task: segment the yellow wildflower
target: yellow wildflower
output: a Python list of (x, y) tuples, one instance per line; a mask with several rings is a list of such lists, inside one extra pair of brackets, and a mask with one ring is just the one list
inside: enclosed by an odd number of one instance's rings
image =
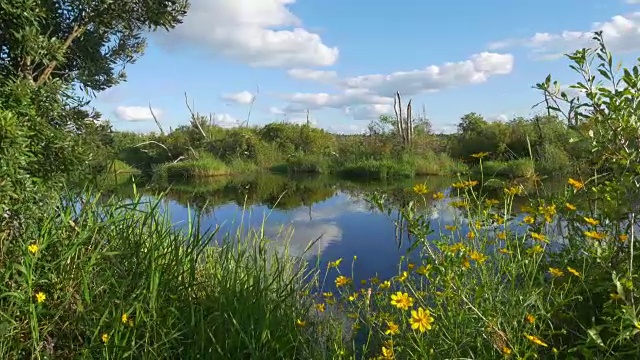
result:
[(479, 159), (481, 159), (489, 155), (489, 152), (480, 152), (478, 153), (472, 154), (471, 157)]
[(535, 232), (530, 232), (531, 237), (536, 240), (541, 241), (542, 241), (546, 242), (546, 238), (545, 235)]
[(453, 231), (452, 232), (456, 230), (457, 228), (456, 226), (452, 225), (445, 225), (445, 229), (449, 231)]
[(125, 313), (123, 313), (121, 317), (121, 320), (123, 324), (126, 324), (128, 321), (128, 315)]
[(536, 244), (537, 245), (535, 245), (527, 250), (528, 253), (533, 255), (542, 253), (545, 250), (541, 246)]
[(433, 194), (432, 197), (435, 200), (442, 200), (444, 197), (444, 193), (440, 192), (437, 192)]
[(628, 239), (628, 235), (624, 234), (622, 234), (618, 236), (618, 239), (622, 242), (626, 241)]
[(324, 312), (326, 308), (326, 305), (324, 303), (320, 303), (315, 305), (316, 309), (320, 312)]
[(584, 188), (584, 183), (581, 182), (572, 178), (569, 178), (567, 182), (569, 185), (573, 187), (576, 191), (581, 189)]
[(335, 279), (335, 285), (338, 287), (344, 286), (350, 283), (351, 281), (349, 278), (341, 275)]
[(30, 244), (28, 247), (28, 251), (33, 254), (37, 253), (38, 249), (39, 251), (39, 246), (36, 244)]
[(503, 346), (502, 351), (503, 354), (505, 355), (509, 355), (513, 352), (512, 351), (509, 347), (505, 346)]
[(392, 348), (383, 346), (382, 349), (382, 354), (381, 359), (386, 360), (391, 360), (395, 358), (394, 355), (393, 349)]
[(554, 277), (561, 277), (565, 274), (564, 273), (561, 269), (550, 267), (549, 269), (549, 273)]
[(333, 293), (331, 292), (324, 292), (323, 295), (324, 298), (329, 298), (333, 297)]
[(398, 276), (398, 281), (403, 282), (407, 279), (408, 275), (408, 272), (407, 271), (403, 271), (399, 277)]
[(568, 210), (573, 211), (575, 211), (577, 209), (574, 205), (570, 203), (566, 203), (565, 206)]
[(395, 335), (399, 333), (399, 326), (395, 323), (392, 321), (387, 321), (387, 329), (385, 332), (386, 335)]
[(496, 205), (500, 203), (499, 200), (495, 199), (486, 199), (485, 202), (487, 205), (491, 207), (491, 206)]
[(470, 253), (470, 258), (480, 264), (484, 263), (487, 259), (487, 256), (481, 252), (473, 251)]
[(531, 223), (532, 225), (535, 221), (536, 220), (532, 217), (530, 216), (526, 216), (523, 218), (523, 222), (530, 225)]
[(431, 315), (430, 310), (420, 307), (416, 310), (411, 310), (411, 317), (410, 322), (412, 329), (417, 330), (421, 332), (424, 332), (431, 329), (434, 319)]
[(417, 268), (416, 272), (419, 274), (425, 276), (427, 276), (430, 271), (432, 267), (431, 263), (427, 265), (423, 265)]
[(107, 333), (103, 333), (101, 337), (102, 342), (106, 345), (108, 343), (109, 339), (109, 335)]
[(496, 234), (497, 238), (501, 240), (505, 240), (506, 238), (506, 233), (504, 232), (500, 232)]
[(35, 294), (36, 299), (37, 303), (43, 303), (46, 299), (46, 294), (42, 292), (39, 292)]
[(586, 222), (591, 225), (595, 226), (599, 224), (599, 221), (590, 217), (584, 217), (585, 222)]
[(603, 240), (605, 235), (596, 231), (584, 231), (584, 235), (589, 238), (591, 238), (595, 240)]
[(297, 320), (296, 321), (296, 325), (300, 327), (305, 327), (306, 325), (306, 321), (304, 321), (300, 319), (299, 319)]
[(567, 271), (574, 275), (575, 276), (580, 277), (580, 272), (579, 272), (573, 268), (571, 267), (567, 267)]
[(464, 245), (461, 243), (455, 243), (448, 248), (449, 252), (454, 253), (464, 250)]
[(498, 250), (501, 254), (508, 255), (512, 253), (512, 252), (505, 248), (501, 248)]
[(473, 231), (469, 231), (467, 234), (467, 238), (470, 239), (474, 239), (476, 236), (474, 232)]
[(358, 293), (354, 293), (348, 297), (348, 300), (352, 302), (356, 300), (358, 296)]
[(546, 343), (536, 336), (532, 335), (525, 334), (526, 337), (532, 342), (536, 344), (544, 347), (548, 347), (548, 345)]
[(505, 188), (504, 190), (505, 194), (512, 196), (519, 195), (521, 192), (521, 188), (517, 186), (511, 186), (513, 187)]
[(396, 294), (392, 294), (391, 297), (391, 301), (390, 303), (400, 309), (405, 310), (409, 309), (413, 304), (414, 300), (407, 293), (397, 292)]
[(462, 263), (462, 267), (465, 268), (465, 269), (471, 267), (469, 258), (465, 256), (464, 258), (463, 256)]
[(535, 316), (531, 314), (527, 314), (525, 317), (525, 320), (531, 324), (535, 324), (534, 323), (536, 319)]
[(413, 192), (419, 195), (423, 195), (427, 193), (428, 191), (428, 189), (425, 184), (417, 184), (413, 186)]
[(379, 286), (379, 289), (385, 290), (383, 289), (389, 289), (391, 285), (391, 282), (387, 280), (387, 281), (382, 282)]
[(415, 264), (411, 263), (410, 262), (407, 266), (408, 270), (411, 271), (415, 268)]
[(340, 258), (335, 261), (331, 262), (328, 263), (328, 267), (331, 268), (336, 268), (341, 264), (342, 260), (342, 258)]

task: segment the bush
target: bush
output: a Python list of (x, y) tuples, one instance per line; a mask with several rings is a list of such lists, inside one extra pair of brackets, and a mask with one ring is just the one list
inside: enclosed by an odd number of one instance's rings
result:
[(329, 167), (327, 163), (327, 160), (319, 156), (312, 156), (300, 154), (296, 154), (288, 158), (286, 163), (288, 172), (293, 173), (313, 173), (320, 174), (329, 172)]

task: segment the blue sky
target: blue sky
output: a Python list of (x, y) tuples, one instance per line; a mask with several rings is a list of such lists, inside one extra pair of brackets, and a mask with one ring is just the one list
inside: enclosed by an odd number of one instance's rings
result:
[(412, 97), (415, 108), (424, 105), (436, 131), (450, 132), (463, 114), (474, 111), (492, 120), (533, 115), (531, 107), (541, 97), (530, 87), (550, 73), (564, 84), (575, 79), (566, 60), (558, 55), (589, 45), (590, 31), (602, 28), (609, 46), (628, 65), (640, 54), (640, 0), (556, 0), (520, 1), (494, 0), (454, 2), (415, 0), (378, 1), (350, 0), (192, 0), (192, 7), (184, 22), (171, 32), (150, 34), (147, 53), (134, 64), (127, 67), (128, 81), (99, 94), (92, 104), (118, 129), (145, 132), (157, 129), (148, 109), (150, 103), (165, 129), (188, 123), (189, 115), (184, 99), (185, 91), (199, 113), (213, 113), (220, 125), (231, 127), (246, 119), (253, 98), (250, 124), (261, 124), (286, 119), (292, 122), (304, 121), (307, 108), (315, 125), (334, 132), (347, 133), (362, 132), (370, 121), (382, 114), (393, 112), (393, 93), (398, 89), (406, 101)]

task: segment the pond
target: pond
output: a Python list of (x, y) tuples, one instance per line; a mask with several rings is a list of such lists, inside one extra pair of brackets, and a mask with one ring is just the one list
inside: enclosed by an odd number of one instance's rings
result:
[[(428, 177), (386, 182), (352, 182), (324, 176), (284, 176), (267, 173), (248, 176), (211, 178), (204, 181), (171, 184), (162, 202), (162, 210), (168, 212), (172, 222), (179, 226), (187, 226), (191, 217), (200, 216), (201, 228), (205, 230), (220, 227), (219, 235), (229, 232), (234, 234), (240, 229), (262, 229), (266, 237), (273, 240), (275, 246), (286, 247), (291, 255), (304, 257), (324, 269), (327, 263), (340, 258), (344, 259), (340, 268), (342, 272), (353, 276), (356, 281), (373, 277), (386, 278), (397, 274), (399, 261), (411, 244), (407, 240), (407, 231), (397, 233), (398, 210), (412, 200), (418, 200), (434, 232), (429, 236), (430, 240), (438, 238), (445, 225), (464, 222), (461, 211), (450, 205), (454, 199), (448, 196), (441, 200), (434, 200), (428, 194), (426, 202), (411, 191), (414, 184), (425, 183), (431, 193), (440, 191), (448, 195), (452, 190), (451, 185), (458, 179), (443, 177)], [(369, 200), (375, 193), (384, 195), (387, 210), (381, 212)], [(525, 202), (524, 197), (512, 207), (517, 211)], [(356, 266), (352, 267), (352, 258), (357, 257)], [(467, 233), (463, 224), (461, 233)]]

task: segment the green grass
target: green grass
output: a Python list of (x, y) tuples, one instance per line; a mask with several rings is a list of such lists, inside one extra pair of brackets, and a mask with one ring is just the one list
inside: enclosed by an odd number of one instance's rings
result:
[(220, 160), (210, 155), (200, 155), (198, 159), (195, 159), (173, 163), (167, 163), (160, 166), (155, 170), (156, 174), (159, 178), (169, 180), (167, 181), (186, 179), (219, 176), (227, 175), (231, 174), (231, 170), (227, 164)]
[(415, 171), (411, 163), (405, 162), (395, 162), (391, 160), (365, 160), (347, 164), (337, 170), (337, 175), (344, 178), (361, 179), (369, 179), (376, 180), (396, 178), (410, 178), (415, 175)]
[(446, 154), (444, 153), (439, 153), (429, 152), (423, 155), (413, 157), (411, 160), (415, 168), (415, 175), (436, 175), (443, 176), (461, 174), (467, 173), (468, 169), (464, 163), (456, 161)]
[(478, 164), (472, 169), (472, 173), (477, 177), (482, 172), (488, 177), (508, 178), (512, 179), (519, 178), (531, 178), (535, 176), (535, 163), (530, 159), (515, 159), (517, 160), (503, 161), (482, 161), (482, 170)]
[(328, 173), (329, 169), (328, 160), (325, 158), (320, 156), (300, 155), (295, 155), (288, 158), (286, 162), (287, 170), (290, 173), (310, 173), (319, 174)]
[[(296, 325), (296, 320), (306, 317), (309, 304), (302, 295), (308, 286), (302, 281), (306, 272), (304, 262), (287, 254), (285, 250), (273, 251), (259, 229), (222, 234), (201, 231), (195, 219), (183, 231), (173, 228), (166, 215), (159, 215), (160, 200), (145, 205), (138, 199), (123, 202), (113, 199), (101, 202), (97, 193), (80, 210), (60, 204), (38, 228), (28, 228), (24, 236), (9, 243), (2, 253), (2, 282), (0, 286), (0, 313), (2, 317), (2, 335), (0, 339), (0, 359), (39, 358), (187, 359), (206, 358), (235, 359), (307, 359), (318, 356), (318, 345)], [(40, 304), (35, 298), (41, 292), (46, 298)], [(28, 251), (31, 245), (37, 246), (37, 252)], [(79, 199), (70, 198), (72, 204)]]
[(103, 173), (98, 176), (97, 183), (104, 188), (111, 188), (126, 185), (130, 185), (135, 179), (141, 175), (141, 171), (119, 160), (113, 160), (107, 167)]

